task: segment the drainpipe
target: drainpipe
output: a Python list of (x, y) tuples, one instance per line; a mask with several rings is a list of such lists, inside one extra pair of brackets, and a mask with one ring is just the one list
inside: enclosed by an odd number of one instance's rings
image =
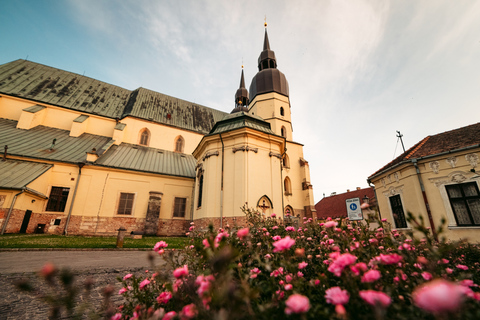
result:
[(285, 220), (285, 215), (284, 217), (285, 212), (284, 201), (284, 194), (283, 189), (284, 185), (283, 180), (283, 158), (285, 155), (287, 150), (286, 145), (286, 141), (285, 139), (284, 147), (284, 151), (281, 157), (280, 162), (280, 177), (281, 179), (280, 184), (282, 192), (281, 191), (282, 205), (282, 219)]
[(377, 208), (379, 216), (380, 221), (382, 219), (380, 210), (380, 206), (378, 204), (378, 199), (375, 186), (373, 185), (372, 184), (370, 180), (368, 179), (367, 178), (367, 182), (370, 187), (373, 188), (374, 193), (376, 201), (377, 201)]
[(221, 185), (220, 204), (220, 228), (223, 228), (223, 199), (224, 179), (224, 143), (220, 132), (219, 136), (222, 144), (222, 155), (221, 174)]
[(431, 229), (435, 240), (438, 241), (438, 239), (435, 228), (432, 215), (426, 194), (424, 186), (417, 163), (417, 159), (411, 159), (412, 163), (414, 164), (421, 189), (423, 198), (427, 211), (427, 213)]
[(13, 199), (10, 207), (6, 218), (4, 223), (0, 234), (3, 235), (5, 231), (7, 225), (12, 211), (17, 198), (20, 195), (25, 191), (25, 187), (21, 189), (23, 190), (22, 191), (16, 194)]
[(68, 214), (67, 219), (64, 230), (63, 235), (68, 235), (68, 233), (67, 231), (71, 215), (74, 203), (76, 196), (76, 194), (80, 180), (81, 176), (81, 170), (85, 163), (78, 163), (79, 171), (77, 178), (77, 180), (72, 198), (71, 204), (69, 209), (69, 213)]

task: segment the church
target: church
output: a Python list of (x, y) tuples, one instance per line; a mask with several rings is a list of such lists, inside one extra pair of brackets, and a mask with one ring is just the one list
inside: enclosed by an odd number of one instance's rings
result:
[(234, 96), (231, 114), (143, 88), (129, 90), (84, 76), (25, 60), (18, 60), (0, 65), (0, 144), (3, 149), (0, 164), (0, 219), (1, 233), (41, 233), (81, 235), (114, 235), (119, 228), (148, 235), (175, 236), (184, 235), (193, 221), (200, 229), (212, 224), (217, 228), (228, 225), (242, 225), (246, 219), (241, 207), (253, 209), (267, 217), (273, 214), (280, 218), (291, 217), (295, 219), (316, 217), (308, 163), (303, 156), (303, 144), (294, 141), (287, 78), (277, 67), (277, 62), (265, 29), (264, 45), (258, 60), (258, 70), (247, 91), (242, 69), (239, 87)]

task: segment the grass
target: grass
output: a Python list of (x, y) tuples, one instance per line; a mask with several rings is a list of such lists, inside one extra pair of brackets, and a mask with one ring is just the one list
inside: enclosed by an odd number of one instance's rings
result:
[[(0, 249), (35, 248), (47, 249), (54, 248), (83, 249), (92, 249), (99, 248), (112, 249), (116, 248), (117, 237), (99, 237), (77, 236), (73, 236), (25, 234), (7, 234), (0, 236)], [(125, 236), (123, 248), (152, 249), (156, 242), (163, 240), (168, 243), (168, 249), (182, 249), (189, 244), (189, 239), (184, 237), (144, 237), (141, 239), (133, 239)]]

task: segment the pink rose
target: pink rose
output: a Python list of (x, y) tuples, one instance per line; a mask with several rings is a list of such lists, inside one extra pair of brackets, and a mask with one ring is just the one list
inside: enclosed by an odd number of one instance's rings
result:
[(153, 250), (158, 252), (161, 249), (168, 247), (168, 244), (164, 241), (160, 241), (156, 243), (153, 249)]
[(304, 262), (300, 262), (298, 265), (299, 270), (300, 269), (303, 269), (308, 266), (308, 263)]
[(459, 264), (455, 266), (458, 267), (456, 268), (463, 270), (468, 270), (469, 269), (468, 266)]
[(293, 285), (291, 284), (286, 284), (284, 287), (285, 291), (288, 291), (293, 289)]
[(441, 279), (437, 279), (424, 284), (418, 287), (413, 291), (412, 295), (415, 305), (431, 313), (435, 313), (437, 314), (445, 312), (452, 312), (458, 309), (462, 302), (464, 294), (460, 286), (451, 282)]
[(285, 313), (289, 315), (289, 314), (296, 313), (307, 313), (310, 308), (310, 306), (309, 299), (305, 296), (298, 294), (293, 294), (286, 300), (285, 305), (286, 303)]
[(238, 238), (242, 239), (248, 236), (249, 234), (249, 228), (243, 228), (239, 230), (238, 229), (237, 234)]
[(381, 254), (374, 258), (382, 264), (387, 265), (396, 264), (403, 260), (403, 257), (399, 255), (394, 253), (395, 254)]
[(194, 318), (197, 314), (198, 313), (196, 308), (195, 304), (192, 303), (183, 307), (181, 312), (182, 318), (183, 319), (190, 319)]
[(364, 300), (364, 301), (373, 306), (377, 306), (378, 305), (385, 308), (389, 306), (391, 303), (391, 298), (386, 294), (382, 292), (371, 290), (363, 290), (359, 292), (360, 297)]
[(363, 274), (361, 281), (363, 283), (370, 283), (375, 281), (381, 278), (381, 273), (377, 270), (370, 270)]
[(132, 277), (133, 275), (130, 273), (126, 275), (123, 277), (123, 280), (126, 280)]
[(142, 281), (139, 285), (139, 289), (141, 290), (145, 288), (149, 283), (150, 285), (150, 280), (146, 279)]
[(346, 290), (342, 290), (340, 287), (336, 286), (338, 287), (333, 287), (326, 290), (325, 293), (326, 302), (330, 304), (339, 305), (343, 305), (349, 302), (349, 294)]
[(204, 248), (209, 248), (210, 246), (210, 245), (207, 239), (203, 239), (202, 242), (202, 243), (204, 246)]
[(289, 249), (295, 244), (295, 240), (290, 238), (291, 237), (287, 236), (286, 237), (277, 241), (273, 243), (273, 246), (276, 248), (272, 251), (275, 252), (281, 252)]
[(188, 272), (188, 267), (187, 265), (183, 265), (185, 266), (175, 269), (173, 273), (174, 277), (178, 279), (188, 275), (189, 271)]
[(171, 311), (167, 313), (166, 313), (162, 319), (163, 320), (171, 320), (175, 318), (177, 314), (175, 311)]
[(325, 223), (322, 225), (326, 228), (330, 228), (335, 227), (339, 224), (335, 221), (329, 221)]
[(111, 317), (110, 320), (120, 320), (122, 319), (122, 315), (121, 313), (117, 313)]
[(167, 291), (160, 293), (160, 295), (156, 299), (159, 304), (164, 304), (168, 303), (168, 302), (172, 297), (172, 293), (168, 291)]
[(431, 274), (428, 272), (424, 272), (421, 274), (424, 279), (424, 280), (428, 281), (432, 279), (433, 278)]

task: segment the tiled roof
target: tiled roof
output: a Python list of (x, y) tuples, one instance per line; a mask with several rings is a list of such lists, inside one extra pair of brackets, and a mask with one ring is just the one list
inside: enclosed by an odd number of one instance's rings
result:
[[(43, 163), (8, 159), (4, 161), (0, 160), (0, 188), (4, 189), (8, 189), (19, 190), (27, 188), (28, 184), (29, 184), (51, 168), (54, 165)], [(38, 192), (36, 192), (31, 189), (28, 190), (39, 195), (43, 195)]]
[(131, 144), (123, 143), (118, 146), (113, 146), (102, 155), (94, 164), (98, 165), (115, 168), (139, 171), (192, 178), (195, 178), (195, 171), (196, 161), (194, 157), (190, 155), (158, 149)]
[(382, 172), (402, 162), (429, 156), (432, 156), (469, 147), (473, 147), (477, 146), (480, 147), (480, 123), (476, 123), (468, 126), (441, 133), (431, 136), (427, 136), (405, 152), (383, 167), (370, 176), (369, 179)]
[(373, 188), (363, 188), (365, 189), (356, 190), (340, 194), (325, 197), (316, 204), (315, 208), (317, 212), (317, 219), (325, 219), (329, 217), (333, 218), (342, 217), (347, 217), (346, 199), (360, 198), (360, 203), (365, 196), (369, 197), (371, 205), (375, 205), (376, 202)]
[(29, 61), (23, 60), (17, 60), (0, 66), (0, 94), (14, 96), (38, 102), (70, 109), (89, 114), (94, 114), (114, 119), (132, 116), (202, 133), (208, 133), (216, 121), (221, 120), (227, 113), (142, 88), (132, 91), (91, 78)]
[[(2, 146), (7, 144), (8, 148), (7, 153), (10, 155), (20, 156), (30, 158), (58, 161), (70, 163), (77, 163), (85, 161), (86, 157), (86, 152), (90, 152), (94, 148), (101, 150), (105, 145), (111, 141), (111, 138), (85, 133), (78, 137), (73, 137), (69, 136), (69, 131), (43, 126), (39, 126), (26, 130), (16, 128), (17, 121), (9, 120), (0, 118), (0, 139)], [(55, 144), (52, 143), (55, 138)]]

